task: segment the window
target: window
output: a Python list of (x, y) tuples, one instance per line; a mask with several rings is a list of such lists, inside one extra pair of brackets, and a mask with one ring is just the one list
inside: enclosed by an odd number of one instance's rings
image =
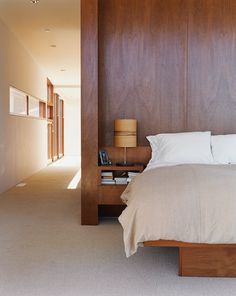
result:
[(38, 117), (39, 119), (40, 115), (40, 101), (37, 99), (33, 97), (29, 96), (29, 102), (28, 100), (29, 104), (29, 114), (27, 115), (34, 117)]
[(13, 87), (10, 87), (10, 114), (15, 115), (28, 117), (32, 117), (42, 119), (46, 119), (46, 104), (45, 102), (40, 100), (21, 91)]
[(10, 113), (13, 114), (18, 115), (27, 116), (27, 95), (24, 93), (14, 88), (10, 87)]

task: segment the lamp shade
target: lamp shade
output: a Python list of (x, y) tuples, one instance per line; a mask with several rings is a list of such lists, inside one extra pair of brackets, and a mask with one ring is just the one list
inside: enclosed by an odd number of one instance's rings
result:
[(114, 146), (117, 147), (136, 147), (137, 145), (137, 120), (135, 119), (116, 119), (114, 123)]

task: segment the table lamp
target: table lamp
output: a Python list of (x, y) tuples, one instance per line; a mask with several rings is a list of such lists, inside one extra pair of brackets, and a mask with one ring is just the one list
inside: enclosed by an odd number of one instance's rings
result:
[(116, 119), (114, 123), (114, 146), (116, 147), (120, 147), (124, 148), (124, 162), (120, 163), (117, 163), (118, 166), (130, 166), (135, 165), (132, 163), (128, 163), (126, 153), (127, 155), (127, 148), (132, 147), (136, 147), (137, 145), (137, 133), (136, 135), (137, 129), (137, 120), (135, 119)]

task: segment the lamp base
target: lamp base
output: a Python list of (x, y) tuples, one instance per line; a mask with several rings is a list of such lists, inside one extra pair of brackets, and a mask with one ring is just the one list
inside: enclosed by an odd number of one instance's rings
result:
[(129, 166), (134, 166), (134, 163), (126, 162), (127, 163), (123, 162), (122, 162), (120, 163), (116, 163), (116, 166), (120, 166), (124, 167)]

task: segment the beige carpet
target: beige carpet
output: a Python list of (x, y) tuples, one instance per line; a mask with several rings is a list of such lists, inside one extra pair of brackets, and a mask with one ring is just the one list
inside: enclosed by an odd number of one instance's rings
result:
[(229, 296), (236, 295), (236, 279), (181, 278), (177, 276), (178, 265), (177, 250), (162, 248), (143, 248), (135, 255), (129, 259), (125, 258), (122, 239), (122, 229), (116, 220), (104, 220), (96, 227), (80, 226), (80, 207), (79, 190), (68, 190), (67, 187), (78, 168), (71, 166), (62, 166), (57, 165), (46, 169), (28, 179), (26, 187), (16, 187), (0, 196), (0, 296), (92, 296), (139, 295), (150, 296), (154, 295), (167, 296), (192, 296), (210, 295)]

